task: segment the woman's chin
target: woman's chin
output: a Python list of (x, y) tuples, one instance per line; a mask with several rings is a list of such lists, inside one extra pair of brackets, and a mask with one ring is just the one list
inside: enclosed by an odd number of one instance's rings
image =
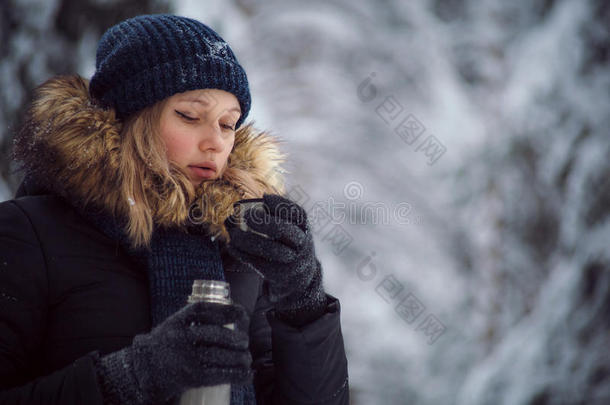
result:
[(217, 179), (215, 178), (208, 178), (210, 179), (206, 179), (200, 180), (202, 179), (196, 180), (191, 180), (191, 185), (192, 183), (194, 187), (197, 188), (203, 184), (203, 183), (213, 181)]

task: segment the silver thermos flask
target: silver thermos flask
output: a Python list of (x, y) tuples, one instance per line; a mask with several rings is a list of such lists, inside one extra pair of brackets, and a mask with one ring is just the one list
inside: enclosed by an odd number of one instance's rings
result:
[[(231, 385), (227, 383), (213, 386), (206, 386), (190, 389), (184, 392), (180, 399), (179, 405), (230, 405), (230, 399)], [(201, 301), (214, 302), (222, 304), (231, 304), (229, 283), (217, 280), (194, 280), (192, 291), (187, 300), (188, 304)], [(234, 329), (235, 325), (233, 323), (224, 325), (224, 326), (230, 329)]]

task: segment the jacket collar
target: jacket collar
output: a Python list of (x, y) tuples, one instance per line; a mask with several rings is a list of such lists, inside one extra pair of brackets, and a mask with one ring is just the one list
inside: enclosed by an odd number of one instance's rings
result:
[[(16, 147), (21, 149), (22, 168), (27, 173), (17, 192), (16, 197), (45, 194), (56, 194), (75, 205), (83, 206), (92, 203), (111, 212), (128, 213), (129, 204), (119, 192), (120, 187), (108, 179), (118, 179), (118, 149), (120, 145), (121, 122), (116, 118), (114, 110), (100, 108), (89, 98), (88, 81), (76, 75), (55, 77), (44, 83), (37, 89), (27, 118), (16, 140)], [(284, 193), (284, 171), (280, 165), (286, 158), (279, 148), (280, 141), (266, 132), (255, 129), (251, 122), (237, 130), (234, 148), (229, 157), (229, 164), (221, 178), (205, 182), (198, 188), (195, 203), (199, 203), (201, 211), (199, 216), (212, 233), (225, 242), (228, 238), (223, 222), (233, 211), (233, 203), (243, 198), (260, 198), (265, 193)], [(176, 204), (180, 199), (169, 190), (167, 197), (153, 201), (153, 218), (163, 225), (181, 225), (186, 224), (193, 201), (183, 204)]]

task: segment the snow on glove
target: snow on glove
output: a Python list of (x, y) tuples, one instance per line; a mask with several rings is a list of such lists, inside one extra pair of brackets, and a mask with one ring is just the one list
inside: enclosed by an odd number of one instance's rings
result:
[(269, 283), (268, 293), (270, 301), (275, 304), (276, 313), (279, 318), (296, 325), (301, 325), (320, 316), (326, 309), (326, 295), (323, 289), (321, 265), (316, 257), (312, 235), (305, 210), (293, 201), (276, 194), (263, 194), (264, 209), (250, 208), (243, 215), (243, 219), (254, 232), (245, 231), (236, 226), (239, 220), (233, 217), (226, 218), (225, 224), (230, 236), (230, 242), (227, 246), (227, 251), (237, 259), (254, 267)]
[(222, 326), (229, 323), (246, 324), (248, 315), (243, 306), (236, 304), (227, 305), (207, 302), (197, 302), (185, 306), (146, 334), (138, 334), (134, 338), (131, 346), (98, 358), (95, 362), (96, 372), (100, 380), (105, 404), (141, 404), (160, 403), (178, 395), (189, 388), (227, 383), (243, 384), (251, 381), (251, 356), (248, 346), (248, 334), (238, 329), (232, 330)]

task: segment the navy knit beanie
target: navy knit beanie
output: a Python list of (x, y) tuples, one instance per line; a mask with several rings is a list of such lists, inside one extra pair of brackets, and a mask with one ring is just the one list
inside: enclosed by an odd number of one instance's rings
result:
[(248, 114), (251, 102), (248, 80), (245, 72), (227, 43), (212, 29), (200, 22), (189, 18), (164, 14), (144, 15), (128, 19), (108, 29), (99, 40), (96, 56), (96, 70), (90, 82), (89, 90), (92, 97), (97, 100), (105, 107), (113, 107), (119, 118), (124, 119), (129, 115), (175, 94), (191, 90), (213, 88), (227, 91), (235, 95), (239, 102), (241, 110), (241, 115), (234, 128), (238, 129)]

